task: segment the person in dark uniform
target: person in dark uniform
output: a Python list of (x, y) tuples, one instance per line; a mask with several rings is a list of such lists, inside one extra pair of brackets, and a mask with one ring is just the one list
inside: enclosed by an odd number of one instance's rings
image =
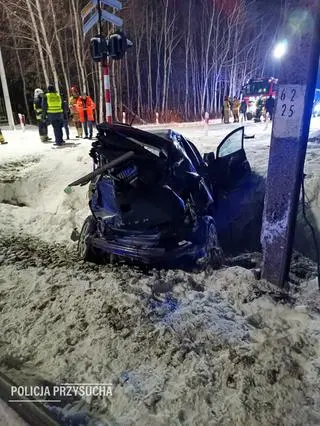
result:
[(242, 100), (240, 105), (240, 109), (241, 121), (242, 122), (247, 120), (247, 104), (245, 100)]
[(42, 117), (42, 105), (44, 93), (42, 89), (38, 88), (34, 90), (34, 100), (33, 105), (36, 116), (36, 119), (38, 124), (39, 134), (41, 142), (46, 142), (50, 140), (51, 140), (48, 136), (48, 132), (47, 123)]
[(269, 97), (266, 101), (265, 105), (266, 111), (269, 115), (271, 122), (274, 114), (275, 100), (272, 96), (269, 96)]

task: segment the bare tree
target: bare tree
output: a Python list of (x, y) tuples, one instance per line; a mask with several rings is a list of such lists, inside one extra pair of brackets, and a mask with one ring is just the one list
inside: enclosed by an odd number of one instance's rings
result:
[[(229, 0), (210, 1), (206, 0), (147, 0), (128, 0), (122, 12), (126, 32), (135, 44), (122, 61), (111, 66), (112, 98), (116, 117), (125, 107), (128, 114), (140, 116), (140, 120), (154, 120), (154, 111), (161, 112), (162, 119), (169, 118), (168, 110), (184, 119), (199, 119), (206, 110), (216, 115), (219, 111), (224, 94), (238, 94), (245, 81), (250, 77), (263, 76), (268, 72), (270, 49), (287, 15), (287, 0), (279, 0), (279, 14), (266, 18), (263, 10), (254, 9), (253, 0), (238, 0), (233, 8)], [(12, 81), (20, 83), (23, 96), (17, 103), (24, 104), (28, 112), (30, 93), (35, 86), (48, 85), (52, 78), (57, 86), (60, 80), (68, 91), (70, 85), (77, 84), (82, 91), (91, 90), (96, 101), (99, 119), (103, 119), (104, 94), (101, 67), (93, 63), (90, 56), (88, 38), (83, 38), (80, 11), (86, 0), (0, 0), (0, 41), (12, 73)]]
[(85, 71), (84, 58), (82, 53), (83, 49), (83, 40), (81, 36), (80, 17), (79, 4), (74, 1), (76, 0), (70, 0), (74, 19), (75, 36), (76, 46), (76, 57), (77, 59), (80, 72), (81, 82), (82, 91), (85, 92), (87, 91), (87, 85), (85, 75)]
[(42, 38), (44, 43), (45, 48), (47, 52), (47, 57), (49, 61), (54, 80), (55, 87), (59, 90), (59, 81), (57, 72), (53, 56), (53, 53), (48, 39), (44, 21), (43, 14), (41, 9), (40, 0), (35, 0), (35, 3), (38, 21), (39, 21), (42, 34)]
[(49, 83), (49, 78), (45, 61), (43, 49), (41, 40), (40, 35), (36, 21), (35, 15), (32, 6), (32, 4), (30, 0), (26, 0), (26, 4), (29, 12), (32, 24), (36, 39), (37, 43), (38, 50), (44, 76), (46, 85), (50, 84)]

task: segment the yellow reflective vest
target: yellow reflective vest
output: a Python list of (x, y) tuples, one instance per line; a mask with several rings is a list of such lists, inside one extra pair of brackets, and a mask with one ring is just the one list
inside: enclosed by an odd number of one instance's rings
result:
[(41, 120), (42, 116), (42, 107), (37, 106), (36, 102), (35, 104), (34, 102), (34, 110), (36, 113), (36, 118), (37, 120)]
[(61, 113), (63, 112), (61, 96), (57, 93), (52, 93), (50, 92), (45, 95), (47, 99), (47, 107), (48, 105), (47, 112), (48, 114), (53, 113)]

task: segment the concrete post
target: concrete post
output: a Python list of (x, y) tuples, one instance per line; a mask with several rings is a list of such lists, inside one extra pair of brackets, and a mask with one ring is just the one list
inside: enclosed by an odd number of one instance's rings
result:
[(288, 40), (288, 53), (283, 62), (279, 77), (279, 87), (273, 124), (267, 181), (261, 240), (263, 252), (262, 277), (280, 287), (284, 287), (288, 277), (295, 231), (295, 225), (299, 200), (300, 190), (303, 178), (304, 164), (308, 140), (310, 122), (317, 75), (320, 50), (320, 0), (288, 0), (288, 18), (287, 29), (292, 32), (287, 34)]

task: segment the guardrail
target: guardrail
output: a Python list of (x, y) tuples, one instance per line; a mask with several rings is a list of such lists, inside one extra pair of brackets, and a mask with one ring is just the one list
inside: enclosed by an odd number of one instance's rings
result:
[[(31, 426), (59, 426), (59, 423), (51, 416), (49, 411), (43, 404), (39, 403), (32, 402), (32, 398), (28, 398), (28, 402), (16, 402), (9, 404), (11, 398), (11, 387), (17, 385), (7, 377), (4, 373), (0, 372), (0, 398), (12, 409), (26, 422)], [(15, 400), (22, 400), (21, 397), (15, 397)], [(23, 400), (26, 400), (25, 396)]]

